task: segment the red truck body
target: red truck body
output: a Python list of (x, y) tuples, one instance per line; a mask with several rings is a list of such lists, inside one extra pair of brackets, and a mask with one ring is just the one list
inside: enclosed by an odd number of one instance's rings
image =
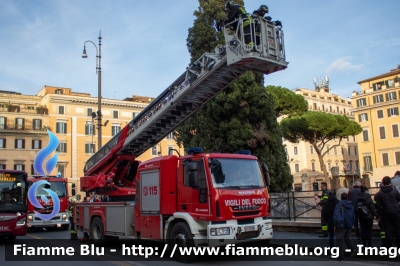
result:
[(12, 240), (17, 236), (22, 236), (26, 235), (27, 229), (26, 221), (27, 219), (27, 192), (28, 188), (27, 177), (27, 173), (23, 171), (13, 170), (0, 170), (0, 237), (6, 237)]
[(42, 195), (48, 196), (47, 193), (41, 190), (42, 185), (37, 188), (36, 195), (38, 200), (44, 208), (42, 209), (36, 209), (28, 200), (28, 208), (27, 227), (60, 227), (64, 230), (68, 230), (69, 226), (69, 220), (68, 205), (69, 199), (67, 183), (67, 179), (65, 178), (51, 177), (33, 176), (28, 178), (29, 187), (34, 183), (43, 180), (47, 180), (50, 184), (50, 188), (57, 194), (60, 201), (60, 211), (56, 216), (49, 220), (43, 220), (38, 217), (37, 216), (34, 211), (44, 214), (48, 214), (52, 212), (53, 208), (53, 203), (52, 198), (48, 197), (49, 201), (48, 203), (43, 202), (41, 198), (41, 193), (45, 193)]

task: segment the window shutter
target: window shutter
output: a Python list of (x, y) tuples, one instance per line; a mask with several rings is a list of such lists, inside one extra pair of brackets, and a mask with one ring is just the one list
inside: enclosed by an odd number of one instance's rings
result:
[(5, 149), (6, 147), (6, 139), (3, 139), (4, 147)]
[(400, 163), (400, 152), (395, 152), (395, 155), (396, 165), (399, 165)]
[(388, 80), (385, 80), (385, 84), (388, 88), (389, 85)]
[(39, 140), (39, 149), (43, 148), (41, 146), (42, 140)]
[(32, 140), (32, 146), (31, 146), (33, 150), (35, 148), (34, 144), (35, 140)]
[(383, 153), (382, 156), (383, 161), (383, 165), (385, 166), (389, 165), (388, 153)]
[(375, 82), (373, 85), (373, 90), (376, 91), (377, 90), (377, 86)]
[(25, 165), (22, 165), (22, 170), (25, 171)]
[(63, 129), (65, 129), (63, 133), (67, 133), (67, 123), (64, 123), (65, 128)]
[(23, 139), (22, 142), (22, 148), (25, 149), (25, 139)]
[(396, 125), (392, 125), (393, 138), (394, 137), (399, 137), (399, 135), (398, 124), (394, 124)]
[(26, 119), (22, 118), (22, 129), (25, 129), (25, 120)]
[(361, 119), (361, 114), (359, 114), (359, 122), (363, 121)]
[(17, 170), (17, 165), (14, 164), (14, 170)]
[(18, 141), (19, 140), (15, 139), (15, 148), (17, 148), (17, 145)]

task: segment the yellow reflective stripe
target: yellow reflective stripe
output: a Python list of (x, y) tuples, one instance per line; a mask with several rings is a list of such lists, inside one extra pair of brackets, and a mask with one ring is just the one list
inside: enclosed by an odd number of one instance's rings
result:
[(321, 226), (322, 230), (324, 231), (328, 230), (328, 226)]

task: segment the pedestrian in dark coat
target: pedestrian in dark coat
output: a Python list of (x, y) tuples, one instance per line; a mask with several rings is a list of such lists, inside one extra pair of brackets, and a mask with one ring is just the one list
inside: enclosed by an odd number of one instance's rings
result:
[(373, 220), (374, 216), (379, 219), (379, 216), (376, 210), (375, 211), (375, 206), (372, 199), (370, 194), (366, 193), (366, 188), (365, 186), (361, 186), (361, 191), (358, 195), (357, 204), (357, 208), (358, 210), (359, 203), (360, 203), (367, 208), (368, 214), (365, 214), (361, 213), (357, 210), (358, 212), (359, 219), (361, 230), (361, 237), (364, 247), (371, 247), (372, 235)]
[(395, 231), (396, 237), (397, 247), (400, 248), (400, 204), (399, 206), (400, 199), (400, 195), (399, 191), (391, 186), (391, 179), (389, 176), (385, 176), (382, 180), (383, 186), (379, 192), (375, 195), (376, 207), (384, 228), (386, 237), (386, 243), (388, 248), (392, 246), (392, 236), (391, 227), (393, 227)]
[(358, 195), (361, 191), (361, 183), (358, 181), (356, 181), (353, 186), (353, 188), (349, 190), (348, 195), (348, 199), (352, 204), (355, 211), (356, 219), (356, 223), (355, 221), (354, 228), (355, 234), (357, 238), (360, 238), (359, 223), (359, 219), (357, 211), (356, 213), (356, 208)]
[(335, 192), (331, 191), (332, 192), (329, 192), (327, 201), (325, 203), (322, 208), (322, 215), (324, 220), (327, 221), (329, 241), (329, 245), (331, 248), (335, 246), (334, 243), (334, 228), (333, 219), (334, 211), (336, 206), (339, 201), (336, 196)]

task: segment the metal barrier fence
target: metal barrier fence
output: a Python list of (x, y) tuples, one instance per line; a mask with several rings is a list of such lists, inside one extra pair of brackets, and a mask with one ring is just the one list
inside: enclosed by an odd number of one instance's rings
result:
[[(315, 194), (320, 195), (322, 194), (322, 191), (291, 191), (293, 192), (270, 193), (271, 203), (271, 213), (270, 218), (277, 219), (285, 219), (292, 220), (296, 221), (296, 219), (320, 219), (321, 215), (320, 210), (316, 204)], [(369, 193), (373, 196), (378, 192), (380, 188), (370, 188)], [(340, 201), (340, 194), (338, 198)]]

